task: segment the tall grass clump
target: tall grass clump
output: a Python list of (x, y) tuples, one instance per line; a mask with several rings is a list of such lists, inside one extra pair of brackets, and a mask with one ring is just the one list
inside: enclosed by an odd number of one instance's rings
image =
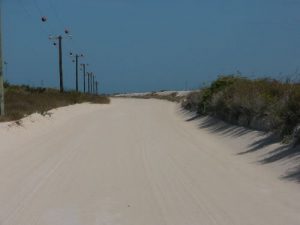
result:
[(201, 115), (209, 115), (217, 117), (231, 123), (244, 126), (263, 131), (271, 131), (283, 138), (291, 136), (300, 122), (300, 83), (281, 82), (274, 79), (267, 78), (251, 80), (240, 76), (221, 76), (208, 87), (202, 89), (189, 95), (183, 105), (186, 109), (195, 110)]
[(20, 119), (25, 116), (34, 113), (39, 113), (43, 114), (50, 110), (54, 108), (80, 103), (86, 102), (103, 104), (107, 104), (110, 102), (109, 98), (104, 96), (84, 94), (72, 91), (61, 93), (57, 89), (41, 88), (35, 88), (25, 85), (20, 86), (14, 85), (10, 85), (7, 83), (5, 83), (5, 108), (6, 114), (4, 117), (0, 117), (0, 121), (5, 121), (16, 120)]

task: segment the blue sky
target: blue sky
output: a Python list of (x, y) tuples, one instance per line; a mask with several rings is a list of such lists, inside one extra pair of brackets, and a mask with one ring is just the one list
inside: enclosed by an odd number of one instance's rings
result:
[[(28, 0), (3, 0), (3, 23), (4, 57), (8, 64), (8, 73), (6, 77), (11, 83), (39, 85), (58, 87), (58, 73), (57, 50), (48, 39), (48, 34), (61, 34), (67, 27), (73, 36), (72, 40), (64, 39), (64, 66), (65, 84), (67, 88), (71, 89), (75, 87), (75, 67), (68, 55), (69, 51), (83, 53), (87, 56), (80, 61), (91, 64), (89, 70), (94, 72), (101, 85), (101, 90), (106, 93), (144, 91), (167, 89), (177, 90), (184, 89), (186, 82), (189, 88), (196, 88), (205, 82), (213, 80), (220, 74), (230, 74), (239, 71), (243, 74), (254, 77), (265, 76), (281, 77), (295, 74), (300, 68), (300, 0), (163, 0)], [(41, 23), (40, 16), (47, 16), (47, 23)]]

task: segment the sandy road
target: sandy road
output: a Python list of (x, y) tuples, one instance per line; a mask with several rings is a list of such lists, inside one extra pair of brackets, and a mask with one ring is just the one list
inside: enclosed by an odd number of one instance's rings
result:
[(249, 163), (234, 154), (230, 146), (225, 141), (206, 131), (197, 128), (194, 124), (185, 122), (175, 104), (157, 100), (113, 99), (110, 106), (78, 105), (56, 110), (52, 118), (29, 121), (25, 122), (24, 127), (0, 128), (0, 225), (7, 225), (300, 225), (300, 190), (297, 184), (280, 180), (261, 166)]

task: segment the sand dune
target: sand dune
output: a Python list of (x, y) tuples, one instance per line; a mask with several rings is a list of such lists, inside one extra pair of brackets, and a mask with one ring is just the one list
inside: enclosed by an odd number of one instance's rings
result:
[[(227, 225), (300, 225), (300, 193), (299, 184), (278, 178), (281, 170), (290, 165), (260, 165), (256, 162), (261, 157), (261, 153), (238, 155), (238, 153), (247, 151), (251, 143), (262, 138), (261, 133), (248, 131), (223, 128), (219, 129), (206, 119), (192, 120), (192, 116), (181, 111), (175, 103), (151, 99), (112, 99), (111, 105), (98, 105), (84, 104), (66, 107), (51, 111), (51, 116), (45, 117), (33, 115), (24, 119), (20, 124), (6, 123), (0, 124), (0, 225), (7, 225)], [(269, 147), (275, 148), (276, 144)]]
[(118, 97), (141, 97), (153, 94), (160, 96), (165, 96), (169, 95), (174, 94), (179, 97), (183, 97), (188, 95), (192, 91), (160, 91), (156, 92), (147, 92), (133, 93), (119, 94), (115, 96)]

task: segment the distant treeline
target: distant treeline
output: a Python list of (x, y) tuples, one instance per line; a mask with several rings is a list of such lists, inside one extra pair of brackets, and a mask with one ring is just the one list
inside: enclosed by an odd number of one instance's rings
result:
[(196, 111), (200, 115), (208, 115), (216, 117), (233, 124), (240, 125), (263, 131), (270, 131), (282, 138), (284, 140), (292, 139), (293, 135), (299, 143), (300, 107), (300, 83), (292, 82), (282, 82), (271, 78), (257, 79), (254, 80), (239, 76), (231, 75), (227, 76), (221, 76), (208, 87), (202, 88), (201, 90), (190, 93), (187, 98), (182, 104), (185, 109)]
[(107, 104), (111, 101), (108, 97), (104, 96), (85, 94), (72, 91), (61, 93), (56, 89), (37, 87), (31, 87), (27, 85), (11, 85), (5, 81), (5, 108), (6, 114), (4, 117), (0, 117), (0, 121), (18, 120), (26, 115), (34, 113), (39, 113), (43, 114), (50, 110), (54, 108), (65, 106), (78, 103), (88, 102), (102, 104)]

